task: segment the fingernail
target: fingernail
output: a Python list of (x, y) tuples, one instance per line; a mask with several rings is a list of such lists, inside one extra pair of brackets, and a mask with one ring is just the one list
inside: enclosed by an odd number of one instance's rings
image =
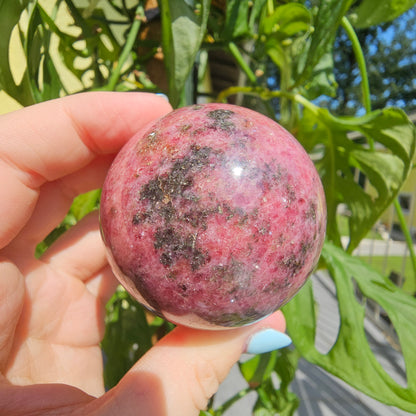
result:
[(280, 349), (286, 347), (292, 343), (292, 341), (290, 337), (284, 333), (277, 331), (273, 329), (264, 329), (251, 336), (249, 340), (246, 348), (246, 352), (250, 354), (260, 354)]
[(163, 93), (156, 93), (156, 95), (160, 97), (165, 99), (165, 100), (169, 102), (169, 99), (167, 95)]

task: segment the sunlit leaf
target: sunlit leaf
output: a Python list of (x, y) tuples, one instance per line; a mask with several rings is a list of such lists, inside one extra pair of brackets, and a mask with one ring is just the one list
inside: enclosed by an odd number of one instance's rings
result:
[[(403, 111), (391, 108), (372, 112), (364, 117), (350, 118), (332, 117), (326, 110), (320, 109), (313, 113), (306, 108), (298, 137), (307, 150), (311, 151), (318, 143), (322, 146), (315, 156), (316, 165), (320, 174), (325, 188), (328, 212), (327, 234), (329, 239), (340, 246), (340, 237), (337, 225), (336, 214), (340, 204), (345, 204), (351, 212), (349, 219), (350, 235), (349, 252), (353, 250), (370, 230), (378, 218), (394, 200), (410, 171), (415, 150), (416, 136), (416, 129)], [(357, 131), (369, 142), (375, 143), (375, 150), (370, 150), (365, 142), (351, 139), (347, 134), (352, 131)], [(362, 187), (356, 181), (357, 172), (365, 176), (371, 186)]]
[[(256, 390), (258, 398), (254, 406), (253, 413), (254, 416), (273, 416), (277, 415), (286, 416), (292, 416), (299, 405), (299, 400), (295, 394), (287, 390), (288, 385), (285, 381), (281, 381), (280, 389), (276, 389), (272, 379), (268, 377)], [(288, 382), (292, 381), (292, 379)]]
[(105, 335), (101, 345), (103, 350), (105, 363), (104, 370), (104, 379), (106, 388), (110, 388), (116, 385), (125, 374), (132, 366), (152, 345), (152, 338), (153, 332), (149, 326), (147, 321), (145, 312), (141, 305), (131, 298), (124, 290), (120, 289), (113, 296), (107, 305), (107, 318)]
[(309, 79), (315, 67), (321, 59), (324, 54), (328, 52), (329, 47), (333, 44), (334, 39), (342, 18), (348, 10), (353, 2), (353, 0), (320, 0), (319, 7), (313, 23), (314, 29), (309, 42), (305, 43), (305, 49), (304, 54), (306, 55), (304, 60), (298, 60), (302, 64), (298, 69), (297, 83), (301, 84)]
[(310, 100), (313, 100), (323, 95), (334, 97), (336, 96), (337, 88), (338, 85), (335, 79), (333, 56), (331, 52), (326, 52), (321, 58), (314, 68), (310, 79), (307, 81), (302, 89), (303, 95)]
[(360, 28), (365, 28), (377, 25), (394, 20), (395, 19), (408, 10), (416, 4), (416, 0), (363, 0), (358, 7), (353, 10), (350, 16), (351, 20), (355, 27)]
[(74, 200), (72, 204), (70, 209), (70, 213), (78, 220), (82, 219), (86, 215), (92, 211), (98, 209), (100, 200), (101, 190), (97, 189), (77, 196)]
[[(113, 33), (110, 26), (106, 21), (105, 13), (100, 9), (95, 9), (92, 15), (88, 12), (84, 18), (82, 8), (78, 8), (70, 1), (66, 1), (68, 7), (74, 20), (74, 24), (81, 30), (81, 34), (77, 37), (70, 36), (59, 29), (52, 22), (48, 22), (52, 30), (58, 35), (60, 40), (59, 49), (62, 59), (66, 66), (75, 76), (81, 80), (84, 74), (91, 70), (94, 75), (92, 78), (92, 87), (101, 87), (105, 84), (107, 71), (103, 71), (102, 66), (106, 66), (110, 72), (114, 63), (119, 58), (121, 47)], [(75, 47), (75, 43), (80, 40), (85, 41), (85, 48), (81, 49)], [(83, 65), (79, 64), (79, 58), (87, 58), (83, 61)]]
[(196, 56), (205, 33), (209, 14), (210, 0), (202, 0), (200, 9), (198, 13), (192, 8), (188, 4), (185, 0), (161, 0), (162, 26), (163, 32), (162, 41), (165, 65), (168, 73), (169, 85), (169, 97), (172, 105), (175, 107), (179, 104), (181, 95), (185, 86), (185, 82), (194, 64)]
[(222, 35), (223, 38), (231, 40), (236, 38), (247, 34), (249, 30), (248, 19), (249, 21), (249, 0), (227, 0), (226, 5), (226, 16), (225, 23)]
[[(293, 300), (284, 307), (289, 332), (297, 348), (307, 360), (320, 366), (366, 394), (386, 404), (399, 407), (409, 412), (416, 412), (416, 359), (414, 353), (414, 346), (416, 342), (416, 333), (412, 317), (416, 315), (416, 299), (405, 293), (391, 282), (388, 278), (381, 275), (358, 258), (351, 256), (341, 249), (329, 243), (325, 243), (322, 255), (331, 276), (335, 283), (341, 322), (338, 335), (335, 343), (327, 354), (321, 354), (315, 349), (316, 321), (312, 286), (309, 282)], [(374, 300), (386, 312), (392, 323), (399, 339), (406, 368), (407, 386), (401, 386), (387, 373), (372, 352), (364, 328), (365, 306), (357, 299), (355, 283), (364, 297)]]
[(311, 21), (311, 15), (309, 10), (304, 6), (298, 3), (290, 3), (275, 8), (273, 14), (266, 16), (260, 21), (259, 34), (264, 35), (268, 37), (272, 36), (277, 40), (282, 40), (297, 35), (310, 29)]
[(248, 24), (249, 30), (251, 34), (257, 34), (257, 30), (258, 20), (262, 12), (267, 0), (255, 0), (251, 3), (253, 3), (252, 9), (250, 15)]
[(0, 90), (3, 90), (7, 93), (22, 105), (29, 105), (35, 103), (31, 92), (31, 88), (29, 79), (26, 72), (24, 74), (21, 83), (17, 85), (13, 77), (9, 59), (9, 49), (12, 32), (19, 22), (21, 14), (28, 4), (28, 0), (18, 0), (12, 1), (4, 0), (0, 0), (0, 26), (2, 35), (0, 41)]
[(44, 23), (46, 25), (50, 32), (54, 33), (59, 38), (58, 50), (62, 59), (62, 61), (65, 65), (67, 69), (71, 71), (77, 78), (81, 78), (85, 70), (77, 69), (74, 65), (75, 59), (81, 57), (85, 57), (85, 54), (75, 49), (73, 45), (78, 39), (77, 37), (68, 34), (64, 32), (57, 26), (55, 22), (42, 7), (38, 4), (38, 9)]
[(265, 379), (269, 378), (275, 366), (277, 358), (277, 352), (273, 352), (267, 354), (257, 355), (250, 359), (240, 364), (240, 370), (242, 374), (251, 387), (256, 387), (262, 383)]
[(63, 87), (61, 80), (50, 53), (51, 32), (47, 28), (44, 21), (45, 13), (39, 4), (35, 3), (29, 10), (29, 20), (27, 33), (22, 35), (23, 42), (27, 61), (27, 71), (33, 95), (37, 103), (59, 97)]
[(260, 50), (264, 48), (265, 52), (276, 66), (285, 74), (285, 88), (289, 88), (293, 83), (291, 76), (293, 68), (297, 66), (297, 55), (298, 41), (303, 47), (304, 43), (299, 38), (311, 29), (311, 12), (304, 6), (297, 3), (290, 3), (275, 8), (272, 14), (268, 15), (264, 13), (259, 23), (259, 40), (257, 44)]

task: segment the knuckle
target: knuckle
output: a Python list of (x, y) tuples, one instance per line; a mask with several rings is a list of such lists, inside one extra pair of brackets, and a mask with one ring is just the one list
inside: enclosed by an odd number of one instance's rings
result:
[(214, 394), (218, 389), (220, 384), (218, 375), (216, 369), (215, 365), (212, 361), (205, 359), (200, 359), (195, 367), (195, 381), (194, 402), (196, 407), (201, 410), (205, 409), (207, 405), (208, 401)]

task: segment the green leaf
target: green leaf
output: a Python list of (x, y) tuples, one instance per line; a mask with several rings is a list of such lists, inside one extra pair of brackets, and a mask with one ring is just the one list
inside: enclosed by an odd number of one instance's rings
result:
[[(256, 389), (258, 397), (253, 410), (253, 415), (258, 416), (273, 416), (277, 415), (286, 416), (292, 416), (299, 405), (299, 400), (295, 394), (287, 390), (287, 384), (282, 381), (280, 389), (276, 389), (272, 379), (268, 378), (261, 386)], [(281, 363), (279, 363), (285, 365), (289, 363)], [(284, 386), (282, 389), (282, 382)]]
[(411, 8), (416, 4), (416, 0), (363, 0), (358, 7), (353, 10), (350, 19), (354, 26), (358, 28), (365, 28), (394, 20), (402, 14)]
[(274, 64), (279, 67), (282, 68), (287, 65), (289, 65), (289, 59), (290, 59), (284, 49), (279, 42), (277, 42), (273, 39), (268, 39), (265, 43), (265, 49), (267, 54)]
[(59, 38), (58, 50), (62, 60), (67, 69), (71, 71), (76, 77), (80, 79), (85, 71), (85, 69), (82, 70), (75, 68), (74, 63), (75, 59), (86, 56), (81, 51), (77, 51), (72, 45), (79, 39), (77, 37), (64, 33), (55, 23), (54, 19), (38, 4), (37, 8), (42, 18), (44, 24), (50, 33), (54, 33)]
[[(254, 414), (276, 415), (275, 414), (288, 416), (293, 414), (296, 409), (299, 405), (299, 399), (295, 394), (289, 391), (289, 387), (295, 376), (299, 355), (296, 350), (286, 348), (281, 350), (256, 356), (240, 364), (240, 369), (241, 373), (248, 383), (251, 389), (255, 388), (259, 396), (254, 409)], [(274, 374), (280, 381), (279, 389), (275, 389), (272, 377)]]
[(100, 0), (89, 0), (89, 4), (88, 5), (83, 11), (82, 15), (84, 18), (88, 18), (91, 17), (91, 16), (95, 10)]
[[(114, 62), (118, 59), (121, 51), (121, 47), (119, 44), (110, 27), (106, 22), (106, 17), (104, 11), (101, 9), (94, 10), (94, 15), (86, 19), (86, 23), (93, 31), (97, 32), (91, 38), (86, 41), (90, 49), (96, 47), (98, 55), (97, 59)], [(106, 41), (103, 40), (105, 36)]]
[(258, 401), (255, 406), (254, 413), (253, 411), (253, 416), (275, 416), (275, 412), (273, 408), (269, 409), (265, 407), (262, 406), (264, 406), (263, 403), (262, 403)]
[[(89, 77), (93, 82), (92, 88), (97, 88), (102, 87), (106, 84), (107, 72), (111, 72), (114, 63), (119, 59), (121, 47), (113, 33), (103, 10), (95, 8), (93, 16), (88, 11), (85, 18), (83, 15), (84, 9), (75, 6), (71, 0), (65, 0), (74, 21), (74, 25), (80, 29), (81, 34), (76, 37), (65, 33), (57, 27), (52, 19), (48, 18), (46, 12), (44, 18), (50, 29), (59, 37), (59, 45), (58, 49), (64, 64), (81, 82), (84, 74), (90, 71), (94, 75)], [(74, 46), (80, 39), (85, 41), (85, 48), (81, 49)], [(88, 58), (82, 62), (80, 66), (80, 58)], [(109, 71), (101, 69), (104, 65)]]
[(42, 58), (43, 54), (42, 25), (42, 20), (36, 3), (28, 8), (29, 21), (28, 22), (28, 27), (26, 35), (22, 35), (26, 59), (28, 77), (29, 77), (32, 90), (32, 94), (35, 98), (36, 102), (42, 101), (38, 85), (40, 76)]
[[(290, 336), (304, 358), (313, 363), (318, 365), (368, 395), (388, 405), (395, 406), (409, 412), (416, 412), (416, 357), (414, 353), (414, 346), (416, 342), (416, 331), (414, 331), (414, 321), (411, 317), (416, 316), (416, 299), (406, 294), (387, 278), (381, 275), (359, 259), (350, 255), (327, 241), (321, 254), (336, 285), (336, 294), (339, 303), (340, 323), (339, 332), (335, 343), (327, 354), (322, 354), (317, 351), (314, 344), (315, 340), (316, 322), (312, 285), (308, 283), (293, 300), (284, 307)], [(392, 323), (399, 339), (406, 368), (407, 387), (401, 386), (387, 374), (372, 352), (364, 328), (365, 306), (356, 298), (356, 284), (363, 296), (373, 300), (386, 312)]]
[(252, 388), (256, 387), (269, 377), (274, 369), (276, 363), (277, 357), (277, 352), (275, 351), (270, 353), (259, 355), (257, 355), (250, 359), (244, 362), (239, 364), (241, 373), (246, 380)]
[(42, 101), (50, 100), (52, 99), (59, 98), (62, 90), (64, 90), (61, 80), (60, 76), (50, 55), (49, 52), (45, 54), (45, 58), (43, 61), (43, 68), (42, 91)]
[(271, 36), (280, 41), (287, 38), (292, 37), (307, 31), (310, 29), (311, 21), (311, 15), (308, 9), (304, 6), (298, 3), (291, 3), (274, 8), (274, 12), (270, 15), (264, 17), (260, 22), (259, 33), (260, 35)]
[[(37, 102), (58, 98), (63, 87), (60, 77), (50, 54), (51, 31), (49, 31), (45, 25), (44, 19), (46, 14), (37, 1), (33, 6), (29, 8), (29, 19), (28, 28), (26, 34), (22, 34), (27, 63), (27, 71), (32, 91), (33, 96)], [(54, 19), (48, 16), (49, 21)], [(55, 7), (54, 14), (57, 11)]]
[(42, 242), (37, 245), (35, 256), (38, 258), (64, 233), (90, 212), (98, 208), (101, 192), (100, 188), (77, 196), (72, 203), (69, 211), (60, 225), (53, 230)]
[[(268, 15), (264, 13), (259, 23), (259, 36), (256, 49), (260, 51), (264, 49), (266, 53), (275, 65), (279, 67), (281, 75), (281, 89), (290, 89), (293, 84), (292, 73), (297, 64), (299, 45), (304, 45), (303, 39), (311, 28), (311, 15), (308, 9), (302, 5), (297, 3), (290, 3), (275, 8), (272, 14)], [(282, 103), (282, 108), (285, 107)]]
[(223, 30), (222, 37), (227, 40), (232, 40), (241, 36), (246, 35), (249, 31), (249, 27), (248, 23), (249, 17), (249, 0), (227, 0), (226, 5), (226, 13), (225, 24)]
[(328, 51), (333, 42), (342, 18), (350, 7), (354, 0), (320, 0), (319, 8), (313, 22), (314, 30), (309, 42), (305, 43), (305, 59), (300, 61), (300, 66), (298, 69), (297, 84), (300, 85), (309, 79), (315, 67), (321, 59)]
[(107, 305), (106, 329), (104, 338), (101, 345), (103, 350), (105, 363), (104, 372), (104, 379), (106, 388), (110, 388), (116, 385), (125, 374), (140, 357), (151, 348), (154, 331), (148, 325), (145, 312), (142, 306), (130, 297), (127, 292), (120, 288), (113, 296)]
[(70, 214), (74, 216), (76, 219), (78, 221), (86, 215), (94, 210), (98, 209), (101, 193), (101, 189), (96, 189), (98, 190), (93, 190), (86, 193), (80, 195), (75, 198), (71, 206), (70, 210)]
[(256, 402), (252, 413), (256, 416), (271, 416), (275, 414), (275, 410), (276, 390), (274, 386), (270, 387), (270, 381), (268, 378), (260, 387), (256, 389), (257, 395), (258, 393), (258, 398)]
[(263, 8), (267, 1), (268, 0), (254, 0), (248, 23), (249, 31), (252, 34), (257, 34), (257, 28), (259, 16), (261, 15)]
[(210, 0), (202, 0), (200, 9), (198, 14), (185, 0), (161, 0), (162, 30), (162, 44), (165, 60), (165, 64), (168, 75), (169, 83), (169, 96), (172, 106), (175, 107), (179, 104), (181, 95), (185, 86), (185, 82), (194, 64), (195, 58), (201, 44), (206, 28), (210, 6)]
[(285, 348), (279, 351), (278, 358), (275, 365), (275, 370), (280, 380), (280, 385), (279, 392), (277, 395), (277, 404), (276, 409), (279, 415), (286, 416), (292, 416), (299, 406), (300, 402), (299, 398), (294, 393), (289, 390), (290, 385), (295, 377), (300, 355), (296, 349), (290, 348)]
[(2, 34), (0, 41), (0, 90), (3, 90), (21, 104), (24, 105), (29, 105), (35, 102), (31, 93), (31, 88), (28, 76), (26, 70), (23, 76), (21, 83), (17, 85), (14, 80), (12, 73), (12, 68), (10, 67), (9, 54), (10, 41), (13, 30), (19, 22), (21, 14), (28, 4), (28, 0), (18, 0), (12, 1), (4, 0), (0, 0), (0, 26)]
[(334, 70), (334, 65), (332, 52), (326, 52), (321, 58), (314, 68), (310, 79), (307, 81), (302, 89), (302, 95), (309, 100), (313, 100), (324, 94), (335, 98), (338, 85), (335, 79)]
[[(332, 117), (327, 110), (315, 108), (317, 111), (305, 110), (298, 137), (307, 150), (311, 151), (318, 146), (322, 146), (315, 156), (317, 169), (320, 173), (326, 194), (328, 216), (327, 237), (340, 246), (340, 239), (336, 216), (339, 205), (344, 203), (351, 212), (349, 223), (350, 240), (348, 249), (351, 253), (370, 230), (378, 218), (392, 202), (397, 195), (411, 168), (415, 150), (416, 136), (416, 129), (403, 111), (393, 108), (375, 111), (363, 117), (353, 118)], [(351, 140), (347, 135), (352, 131), (356, 131), (376, 144), (376, 151), (370, 151), (365, 143)], [(371, 186), (362, 187), (357, 184), (356, 177), (357, 171), (366, 177)]]

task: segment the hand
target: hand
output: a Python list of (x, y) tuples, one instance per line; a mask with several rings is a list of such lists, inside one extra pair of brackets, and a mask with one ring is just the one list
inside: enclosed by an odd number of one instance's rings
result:
[(283, 315), (279, 312), (250, 327), (223, 331), (204, 331), (178, 327), (160, 341), (130, 370), (116, 387), (104, 394), (100, 345), (104, 329), (104, 306), (117, 284), (106, 260), (104, 247), (100, 237), (97, 214), (90, 214), (55, 242), (39, 260), (34, 257), (35, 248), (63, 219), (76, 195), (101, 186), (113, 157), (125, 142), (142, 126), (172, 109), (165, 100), (155, 95), (142, 93), (85, 93), (36, 105), (0, 117), (0, 415), (61, 415), (72, 414), (122, 415), (139, 414), (153, 416), (175, 415), (188, 416), (198, 414), (244, 350), (250, 336), (266, 328), (284, 331), (285, 325)]

